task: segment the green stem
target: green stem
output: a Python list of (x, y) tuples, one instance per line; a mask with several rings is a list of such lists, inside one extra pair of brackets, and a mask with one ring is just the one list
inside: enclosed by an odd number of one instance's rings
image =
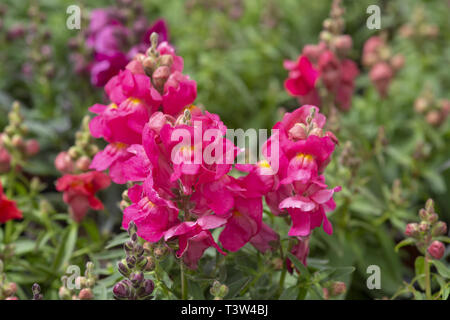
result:
[(431, 292), (430, 273), (430, 266), (429, 261), (428, 254), (425, 254), (424, 264), (425, 274), (425, 288), (426, 296), (427, 300), (432, 300)]
[(278, 291), (276, 296), (278, 300), (283, 291), (284, 287), (285, 278), (286, 278), (287, 269), (285, 265), (285, 259), (283, 249), (282, 242), (280, 242), (280, 255), (282, 262), (282, 272), (280, 276), (279, 283)]
[(188, 289), (187, 280), (185, 273), (185, 267), (183, 262), (181, 260), (180, 263), (180, 268), (181, 286), (181, 299), (183, 300), (187, 300), (188, 293)]

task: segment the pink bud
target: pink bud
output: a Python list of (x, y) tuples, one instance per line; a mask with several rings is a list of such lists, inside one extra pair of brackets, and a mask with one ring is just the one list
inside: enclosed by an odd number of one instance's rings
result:
[(26, 142), (26, 147), (25, 145), (27, 155), (30, 156), (36, 155), (39, 151), (40, 150), (40, 146), (39, 142), (35, 139), (31, 139)]
[(430, 125), (434, 126), (438, 126), (442, 123), (441, 122), (443, 119), (440, 112), (436, 110), (431, 110), (433, 111), (428, 112), (426, 116), (426, 120)]
[(405, 60), (404, 56), (400, 54), (398, 54), (393, 57), (392, 58), (390, 62), (392, 67), (396, 72), (400, 70), (404, 66)]
[(74, 164), (71, 159), (69, 155), (66, 151), (64, 151), (59, 153), (55, 159), (54, 163), (57, 170), (58, 170), (62, 173), (72, 173), (74, 168)]
[(94, 296), (93, 295), (92, 290), (88, 288), (85, 288), (81, 290), (79, 294), (79, 299), (82, 300), (89, 300), (93, 299)]
[(339, 295), (346, 292), (346, 286), (344, 282), (337, 281), (339, 282), (334, 282), (332, 286), (332, 295), (337, 296), (335, 295)]
[(76, 165), (79, 170), (84, 172), (89, 170), (89, 167), (91, 163), (91, 159), (90, 158), (86, 156), (82, 156), (77, 160)]
[(430, 255), (434, 258), (439, 260), (440, 259), (442, 258), (444, 254), (445, 248), (443, 243), (439, 241), (433, 241), (427, 250)]
[(10, 297), (9, 297), (4, 300), (19, 300), (18, 297), (14, 296)]
[(374, 84), (378, 92), (381, 97), (385, 97), (387, 93), (390, 82), (393, 76), (393, 71), (391, 67), (387, 63), (383, 62), (379, 62), (372, 68), (369, 74), (370, 79)]
[(405, 235), (409, 237), (413, 237), (417, 235), (419, 230), (418, 229), (418, 224), (416, 223), (408, 223), (405, 230)]
[(334, 44), (339, 53), (344, 54), (348, 53), (352, 47), (352, 38), (348, 35), (341, 35), (336, 38)]

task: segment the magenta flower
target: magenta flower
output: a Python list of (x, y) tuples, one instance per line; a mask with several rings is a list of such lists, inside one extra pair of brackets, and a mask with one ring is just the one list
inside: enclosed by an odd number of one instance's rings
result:
[(298, 61), (284, 60), (284, 68), (289, 71), (289, 76), (284, 85), (286, 89), (291, 95), (296, 96), (302, 96), (307, 94), (314, 89), (315, 83), (318, 77), (318, 72), (313, 67), (309, 59), (305, 56), (299, 56)]

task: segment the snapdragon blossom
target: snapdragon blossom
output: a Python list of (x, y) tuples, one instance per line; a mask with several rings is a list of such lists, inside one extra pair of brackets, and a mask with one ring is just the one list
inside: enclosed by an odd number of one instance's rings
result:
[[(153, 36), (152, 45), (145, 55), (137, 55), (122, 72), (110, 79), (104, 88), (110, 101), (107, 105), (95, 105), (89, 109), (97, 115), (90, 122), (91, 135), (108, 141), (106, 148), (95, 155), (90, 168), (100, 171), (108, 170), (112, 180), (117, 184), (131, 183), (124, 197), (122, 227), (126, 229), (131, 221), (136, 225), (138, 235), (146, 241), (165, 243), (189, 268), (196, 268), (205, 250), (212, 247), (222, 254), (237, 251), (249, 243), (262, 252), (276, 249), (280, 236), (269, 226), (263, 223), (263, 197), (275, 214), (290, 213), (293, 224), (289, 236), (308, 237), (312, 229), (321, 226), (330, 234), (332, 229), (325, 213), (335, 208), (332, 196), (340, 188), (328, 189), (324, 182), (323, 171), (330, 160), (337, 139), (333, 135), (322, 130), (326, 120), (313, 106), (303, 106), (274, 126), (275, 134), (265, 143), (264, 154), (266, 158), (255, 164), (233, 164), (242, 150), (226, 137), (227, 128), (218, 116), (193, 105), (197, 92), (196, 82), (183, 73), (183, 60), (167, 42), (159, 44)], [(230, 174), (234, 167), (239, 171), (238, 177)], [(313, 72), (309, 81), (313, 84), (315, 76)], [(213, 237), (213, 232), (217, 232), (218, 237)]]

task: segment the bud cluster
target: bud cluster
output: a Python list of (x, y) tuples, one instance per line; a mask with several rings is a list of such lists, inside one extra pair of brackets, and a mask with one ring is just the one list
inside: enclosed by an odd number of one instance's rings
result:
[[(17, 42), (25, 38), (23, 50), (26, 54), (26, 61), (22, 66), (22, 73), (26, 79), (31, 79), (38, 75), (43, 80), (54, 77), (56, 69), (53, 61), (53, 49), (49, 44), (52, 34), (48, 28), (44, 28), (47, 18), (45, 13), (41, 11), (38, 4), (33, 2), (28, 6), (27, 19), (28, 23), (26, 26), (22, 23), (15, 24), (7, 28), (6, 33), (6, 40), (9, 42)], [(3, 10), (0, 8), (0, 21), (2, 14)]]
[(425, 9), (422, 7), (417, 7), (414, 11), (412, 16), (411, 21), (405, 24), (399, 29), (399, 33), (401, 37), (406, 38), (411, 38), (414, 40), (420, 40), (425, 39), (436, 38), (439, 34), (439, 27), (435, 24), (429, 23), (425, 15)]
[(18, 299), (15, 295), (17, 291), (17, 287), (16, 283), (7, 281), (5, 273), (3, 271), (3, 263), (1, 259), (0, 262), (0, 300), (18, 300)]
[(94, 297), (93, 291), (92, 291), (96, 281), (96, 276), (93, 271), (94, 271), (94, 264), (90, 261), (86, 263), (86, 268), (84, 276), (80, 276), (75, 279), (76, 288), (80, 289), (73, 289), (69, 288), (68, 283), (68, 276), (62, 276), (61, 280), (63, 284), (59, 289), (59, 295), (60, 299), (65, 300), (92, 300)]
[(21, 113), (19, 104), (17, 101), (13, 103), (11, 111), (8, 114), (8, 124), (0, 135), (0, 174), (5, 173), (11, 170), (11, 168), (19, 168), (24, 165), (26, 160), (39, 152), (40, 146), (38, 141), (34, 139), (27, 139), (24, 137), (28, 134), (28, 129), (24, 122), (24, 118)]
[(440, 259), (444, 256), (445, 247), (443, 243), (434, 238), (447, 234), (447, 226), (445, 222), (438, 220), (439, 218), (434, 209), (434, 202), (432, 199), (428, 199), (424, 208), (419, 211), (419, 216), (421, 220), (419, 223), (408, 223), (405, 230), (405, 235), (414, 239), (418, 249), (423, 253), (427, 252), (428, 255), (436, 259)]
[(404, 56), (400, 54), (393, 54), (390, 47), (388, 45), (386, 39), (387, 36), (384, 32), (382, 35), (369, 38), (364, 45), (362, 62), (366, 67), (370, 69), (369, 76), (372, 82), (376, 88), (381, 98), (386, 98), (391, 81), (397, 72), (404, 66), (405, 60)]
[(436, 99), (431, 90), (432, 89), (426, 89), (423, 94), (416, 99), (414, 103), (414, 110), (419, 114), (424, 115), (426, 122), (435, 127), (438, 127), (444, 123), (450, 113), (450, 100), (444, 99)]
[(147, 269), (148, 261), (147, 257), (144, 255), (145, 251), (144, 246), (139, 243), (137, 233), (137, 228), (134, 222), (130, 222), (128, 228), (128, 233), (130, 237), (130, 241), (126, 242), (124, 246), (126, 258), (118, 263), (118, 271), (126, 278), (116, 284), (113, 289), (114, 298), (120, 300), (149, 300), (153, 298), (152, 294), (154, 289), (154, 285), (153, 281), (149, 279), (145, 279), (144, 273)]
[(41, 289), (39, 285), (40, 284), (34, 283), (32, 287), (32, 293), (33, 295), (32, 300), (43, 300), (43, 295), (41, 293)]
[(341, 0), (334, 0), (331, 7), (330, 16), (323, 23), (323, 30), (320, 34), (319, 44), (308, 44), (303, 48), (302, 53), (297, 62), (286, 60), (283, 66), (290, 72), (288, 78), (285, 82), (285, 87), (289, 94), (298, 98), (300, 103), (305, 104), (319, 105), (329, 109), (334, 110), (335, 105), (342, 110), (348, 110), (351, 106), (351, 100), (355, 86), (354, 81), (360, 72), (355, 62), (348, 58), (353, 45), (351, 36), (343, 33), (345, 25), (343, 16), (345, 11), (341, 4)]
[(212, 285), (210, 289), (210, 293), (214, 298), (214, 300), (223, 300), (224, 297), (228, 294), (229, 290), (229, 289), (225, 284), (221, 284), (219, 281), (215, 280)]
[(346, 286), (344, 282), (337, 281), (335, 282), (330, 282), (328, 283), (322, 288), (323, 292), (323, 296), (325, 300), (327, 300), (331, 298), (336, 297), (346, 292)]
[(89, 171), (89, 167), (93, 157), (99, 150), (92, 137), (89, 130), (89, 124), (90, 118), (89, 116), (85, 116), (82, 121), (81, 128), (75, 133), (75, 145), (71, 147), (66, 151), (63, 151), (59, 153), (55, 160), (55, 166), (61, 173), (66, 174), (81, 173)]
[(117, 0), (115, 6), (93, 9), (89, 15), (82, 15), (82, 31), (68, 41), (71, 50), (70, 59), (73, 65), (74, 72), (78, 74), (90, 75), (91, 83), (96, 86), (103, 86), (115, 75), (126, 66), (136, 53), (143, 53), (149, 44), (146, 38), (154, 31), (160, 34), (163, 41), (167, 41), (169, 37), (166, 22), (162, 19), (158, 19), (151, 24), (144, 12), (140, 1), (134, 0)]

